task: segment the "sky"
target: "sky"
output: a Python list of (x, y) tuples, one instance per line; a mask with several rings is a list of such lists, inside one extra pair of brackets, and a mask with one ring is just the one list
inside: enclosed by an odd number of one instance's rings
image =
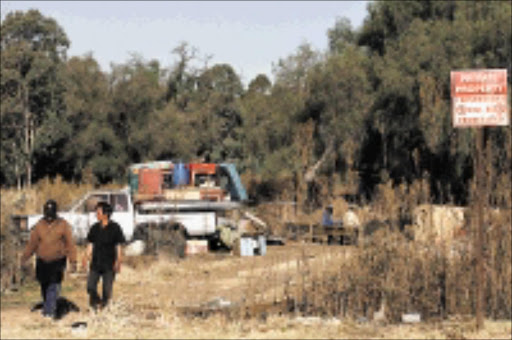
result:
[(204, 59), (197, 66), (202, 66), (209, 56), (208, 66), (225, 63), (230, 64), (246, 85), (261, 72), (273, 80), (272, 65), (296, 52), (301, 43), (309, 43), (314, 50), (325, 51), (328, 45), (327, 30), (333, 28), (338, 18), (347, 17), (355, 29), (361, 26), (367, 14), (367, 1), (5, 1), (1, 0), (1, 20), (11, 11), (37, 9), (45, 16), (53, 18), (65, 31), (71, 44), (67, 54), (68, 58), (92, 53), (104, 72), (111, 72), (111, 63), (119, 64), (127, 62), (132, 54), (136, 53), (147, 61), (157, 59), (164, 68), (172, 67), (178, 59), (171, 51), (183, 42), (196, 49), (198, 57)]

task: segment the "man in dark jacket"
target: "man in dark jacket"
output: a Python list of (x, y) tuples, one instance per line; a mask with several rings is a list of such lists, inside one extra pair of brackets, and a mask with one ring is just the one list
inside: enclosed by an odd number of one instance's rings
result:
[[(90, 261), (89, 273), (87, 283), (87, 291), (89, 295), (89, 303), (92, 308), (105, 307), (112, 296), (113, 284), (115, 277), (115, 273), (119, 272), (121, 267), (122, 255), (121, 244), (125, 243), (125, 238), (121, 228), (118, 224), (110, 219), (112, 213), (112, 209), (111, 205), (105, 202), (99, 202), (96, 207), (96, 214), (98, 222), (93, 225), (89, 231), (87, 238), (88, 243), (87, 247), (85, 260)], [(100, 277), (102, 280), (102, 295), (101, 300), (98, 294), (97, 287)]]
[(22, 264), (26, 262), (35, 252), (36, 254), (36, 277), (40, 284), (42, 299), (43, 297), (43, 316), (56, 318), (56, 309), (67, 258), (69, 256), (71, 264), (71, 271), (76, 271), (76, 267), (77, 255), (75, 243), (72, 236), (71, 226), (63, 219), (57, 216), (57, 203), (50, 199), (44, 204), (43, 209), (44, 216), (33, 228), (31, 232), (29, 241), (24, 250), (21, 259)]

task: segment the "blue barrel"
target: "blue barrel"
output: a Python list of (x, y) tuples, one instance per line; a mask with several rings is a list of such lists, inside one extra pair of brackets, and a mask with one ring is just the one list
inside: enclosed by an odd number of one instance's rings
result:
[(188, 185), (189, 181), (189, 171), (184, 163), (178, 163), (174, 166), (173, 181), (174, 186), (181, 186)]

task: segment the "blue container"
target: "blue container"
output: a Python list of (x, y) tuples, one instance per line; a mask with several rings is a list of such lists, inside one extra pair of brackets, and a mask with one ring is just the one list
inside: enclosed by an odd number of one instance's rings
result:
[(248, 237), (241, 237), (240, 240), (240, 256), (254, 256), (254, 250), (253, 239)]
[(177, 163), (174, 168), (173, 178), (173, 182), (174, 186), (181, 186), (188, 185), (189, 181), (189, 171), (184, 163)]

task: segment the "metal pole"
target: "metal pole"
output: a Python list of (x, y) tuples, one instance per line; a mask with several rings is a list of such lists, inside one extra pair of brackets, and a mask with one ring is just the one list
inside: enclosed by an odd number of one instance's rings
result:
[(477, 207), (476, 230), (474, 243), (475, 247), (476, 265), (476, 324), (477, 330), (481, 330), (483, 327), (484, 317), (483, 313), (485, 308), (484, 303), (484, 283), (483, 260), (483, 207), (485, 198), (484, 193), (483, 155), (483, 146), (484, 140), (483, 127), (477, 128), (477, 134), (476, 177), (476, 189), (477, 193), (476, 197)]

